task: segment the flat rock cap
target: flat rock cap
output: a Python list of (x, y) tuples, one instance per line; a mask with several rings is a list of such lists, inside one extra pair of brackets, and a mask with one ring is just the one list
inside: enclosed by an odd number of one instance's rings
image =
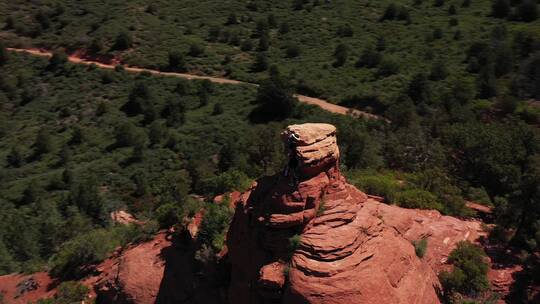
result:
[(332, 125), (324, 123), (307, 123), (303, 124), (298, 124), (289, 126), (281, 133), (285, 140), (290, 134), (295, 134), (299, 139), (298, 144), (302, 146), (307, 145), (311, 145), (315, 143), (323, 140), (329, 137), (335, 136), (336, 131), (336, 127)]

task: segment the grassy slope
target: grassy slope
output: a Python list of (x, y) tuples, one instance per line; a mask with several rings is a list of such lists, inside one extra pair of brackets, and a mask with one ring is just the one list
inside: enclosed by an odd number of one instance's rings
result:
[[(473, 41), (488, 39), (492, 28), (497, 24), (503, 22), (509, 27), (510, 32), (520, 30), (540, 32), (539, 20), (529, 23), (502, 21), (489, 17), (491, 0), (474, 0), (469, 8), (461, 7), (461, 1), (447, 1), (443, 7), (434, 7), (433, 1), (426, 1), (418, 7), (413, 6), (411, 1), (396, 0), (392, 2), (408, 7), (413, 23), (407, 26), (404, 21), (378, 21), (389, 1), (362, 1), (340, 0), (326, 4), (322, 0), (318, 6), (306, 5), (304, 10), (293, 11), (291, 1), (257, 1), (258, 11), (248, 10), (245, 1), (159, 1), (153, 1), (156, 10), (151, 14), (147, 12), (148, 1), (62, 1), (66, 12), (55, 19), (51, 17), (52, 26), (34, 39), (16, 39), (11, 32), (1, 34), (12, 44), (23, 42), (34, 45), (53, 46), (87, 46), (93, 38), (102, 37), (107, 46), (111, 46), (115, 36), (122, 31), (128, 31), (134, 38), (134, 49), (119, 54), (130, 64), (157, 67), (167, 65), (167, 51), (176, 50), (186, 53), (191, 43), (206, 44), (206, 56), (198, 58), (187, 57), (191, 71), (220, 75), (224, 73), (223, 59), (227, 54), (232, 56), (231, 77), (246, 80), (258, 80), (266, 74), (249, 72), (255, 52), (242, 52), (239, 47), (223, 43), (210, 43), (206, 41), (209, 28), (214, 25), (232, 33), (238, 33), (241, 40), (251, 39), (256, 47), (259, 41), (251, 36), (255, 29), (257, 20), (266, 19), (269, 13), (274, 14), (278, 23), (287, 22), (291, 31), (283, 36), (273, 29), (270, 36), (269, 62), (277, 64), (284, 73), (295, 75), (297, 80), (301, 80), (317, 94), (337, 102), (343, 98), (358, 93), (374, 93), (387, 103), (402, 87), (412, 73), (429, 70), (433, 61), (440, 60), (445, 61), (452, 74), (460, 77), (464, 69), (464, 52)], [(381, 36), (386, 42), (385, 57), (394, 58), (401, 66), (399, 74), (388, 77), (378, 77), (375, 70), (354, 68), (354, 62), (365, 46), (374, 45)], [(0, 10), (5, 18), (9, 13), (32, 29), (35, 23), (31, 18), (40, 8), (44, 10), (46, 6), (33, 6), (21, 0), (0, 4)], [(334, 47), (341, 41), (350, 47), (348, 64), (339, 68), (332, 67)], [(337, 27), (346, 23), (351, 24), (355, 36), (342, 38), (336, 36)], [(291, 42), (301, 47), (301, 55), (296, 58), (285, 58), (285, 48)], [(443, 38), (426, 43), (426, 36), (430, 36), (436, 27), (443, 31)], [(223, 26), (231, 12), (235, 12), (241, 23), (237, 25)], [(453, 3), (457, 8), (457, 16), (448, 16), (448, 8)], [(454, 17), (459, 21), (459, 26), (449, 26), (449, 20)], [(461, 31), (463, 38), (455, 41), (453, 37), (457, 30)], [(60, 22), (68, 23), (60, 29)], [(185, 34), (188, 27), (193, 34)], [(54, 1), (47, 1), (52, 8)]]

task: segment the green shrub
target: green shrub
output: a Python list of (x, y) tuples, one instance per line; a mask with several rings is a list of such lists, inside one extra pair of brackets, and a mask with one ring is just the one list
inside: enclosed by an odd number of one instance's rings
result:
[(321, 216), (324, 212), (326, 210), (325, 201), (323, 200), (322, 199), (319, 205), (319, 208), (317, 209), (316, 216)]
[(392, 201), (396, 193), (400, 190), (400, 186), (398, 182), (393, 177), (386, 175), (381, 174), (375, 175), (371, 175), (361, 173), (357, 178), (353, 178), (352, 181), (361, 189), (365, 192), (369, 194), (376, 195), (384, 197), (386, 201)]
[(442, 285), (443, 285), (446, 297), (455, 292), (457, 292), (468, 295), (483, 291), (489, 288), (489, 282), (487, 277), (488, 265), (486, 262), (486, 256), (483, 250), (479, 247), (467, 241), (461, 241), (451, 253), (448, 259), (448, 262), (453, 263), (454, 269), (450, 272), (443, 271), (439, 276)]
[(408, 208), (431, 209), (442, 210), (443, 206), (438, 202), (437, 197), (433, 194), (427, 191), (418, 189), (414, 189), (410, 190), (406, 190), (395, 194), (393, 202), (402, 207)]
[(292, 256), (301, 243), (301, 236), (300, 234), (296, 234), (289, 238), (289, 254), (291, 258)]
[(212, 247), (215, 251), (219, 251), (224, 247), (225, 234), (232, 218), (232, 212), (227, 204), (224, 202), (220, 204), (209, 203), (205, 209), (205, 214), (199, 230), (198, 238), (202, 243)]
[(172, 203), (168, 203), (160, 206), (155, 212), (156, 219), (159, 224), (160, 228), (168, 228), (174, 225), (179, 223), (181, 219), (182, 211), (180, 207), (176, 204)]
[(427, 248), (428, 243), (427, 238), (423, 238), (417, 241), (413, 241), (412, 243), (415, 249), (415, 252), (418, 257), (423, 258), (425, 255)]
[(66, 281), (68, 282), (63, 282), (58, 286), (57, 291), (54, 302), (56, 304), (67, 304), (80, 303), (86, 299), (89, 291), (88, 287), (85, 286), (78, 282), (72, 281)]
[(204, 193), (210, 193), (216, 195), (235, 190), (242, 191), (248, 188), (251, 184), (251, 180), (246, 174), (241, 171), (234, 169), (232, 169), (218, 175), (202, 180), (202, 186)]
[(110, 252), (120, 245), (119, 241), (111, 238), (107, 230), (103, 229), (99, 229), (78, 236), (62, 245), (57, 253), (53, 255), (50, 261), (51, 268), (50, 272), (53, 276), (65, 279), (74, 278), (78, 278), (85, 273), (84, 266), (96, 264), (104, 260)]

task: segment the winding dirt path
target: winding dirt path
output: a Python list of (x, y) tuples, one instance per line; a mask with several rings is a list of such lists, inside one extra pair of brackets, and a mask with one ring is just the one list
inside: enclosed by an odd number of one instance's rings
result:
[[(190, 80), (208, 80), (215, 83), (222, 84), (241, 84), (257, 86), (257, 84), (219, 77), (192, 75), (192, 74), (172, 72), (165, 72), (157, 70), (148, 69), (132, 66), (122, 65), (126, 71), (134, 73), (147, 72), (157, 75), (182, 78)], [(299, 101), (307, 104), (316, 105), (329, 112), (345, 115), (349, 115), (357, 117), (361, 117), (371, 119), (380, 119), (387, 120), (377, 115), (337, 105), (321, 99), (298, 94), (294, 94)], [(76, 55), (68, 55), (68, 61), (76, 64), (93, 65), (97, 66), (98, 68), (115, 70), (116, 65), (87, 59)], [(47, 50), (31, 48), (27, 49), (15, 48), (7, 48), (8, 51), (23, 53), (27, 53), (32, 55), (44, 57), (51, 57), (53, 53)]]

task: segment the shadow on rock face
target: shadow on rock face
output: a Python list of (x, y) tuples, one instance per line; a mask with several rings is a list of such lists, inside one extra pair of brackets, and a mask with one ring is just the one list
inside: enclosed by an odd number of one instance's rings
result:
[(160, 304), (188, 303), (201, 304), (226, 303), (226, 288), (229, 278), (226, 259), (212, 259), (208, 261), (196, 261), (195, 256), (196, 250), (200, 248), (198, 244), (190, 239), (186, 232), (172, 239), (172, 244), (168, 247), (162, 250), (161, 255), (165, 263), (164, 271), (155, 303)]
[(109, 261), (107, 268), (96, 284), (97, 303), (135, 303), (139, 304), (154, 303), (167, 304), (186, 303), (201, 304), (226, 303), (225, 287), (228, 282), (226, 258), (220, 260), (212, 259), (205, 261), (199, 261), (195, 259), (195, 253), (200, 248), (200, 244), (191, 238), (187, 230), (182, 232), (169, 234), (163, 232), (157, 235), (153, 240), (136, 245), (127, 249), (119, 256)]

